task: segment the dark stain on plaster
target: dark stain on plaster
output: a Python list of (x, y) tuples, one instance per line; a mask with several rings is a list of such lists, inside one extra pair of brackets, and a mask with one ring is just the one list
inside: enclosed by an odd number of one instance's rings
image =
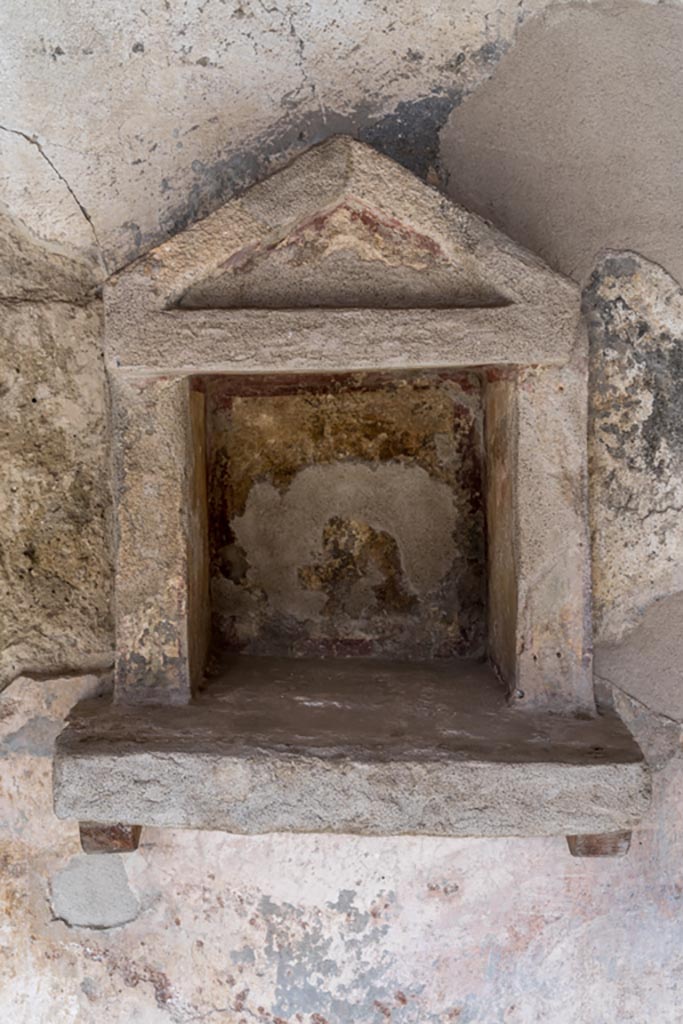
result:
[[(180, 202), (170, 205), (160, 214), (158, 231), (144, 233), (134, 222), (122, 226), (130, 238), (125, 263), (177, 233), (282, 167), (308, 148), (336, 134), (349, 134), (382, 152), (434, 186), (444, 188), (447, 182), (447, 173), (440, 160), (440, 133), (453, 109), (461, 104), (473, 86), (491, 73), (509, 47), (505, 40), (489, 40), (475, 51), (458, 51), (440, 67), (444, 79), (434, 84), (429, 95), (398, 102), (392, 111), (377, 113), (381, 100), (362, 102), (349, 114), (316, 106), (303, 112), (298, 102), (288, 108), (280, 121), (237, 151), (221, 152), (212, 160), (195, 159), (191, 164), (194, 180)], [(159, 189), (167, 199), (174, 190), (165, 175)], [(303, 102), (311, 103), (314, 97), (308, 92), (300, 94)]]
[(128, 233), (131, 238), (131, 245), (132, 253), (131, 258), (147, 247), (145, 239), (139, 225), (131, 221), (127, 221), (122, 224), (122, 231)]
[(161, 1009), (169, 1009), (169, 1005), (174, 997), (174, 990), (168, 977), (165, 973), (146, 962), (121, 955), (110, 949), (95, 946), (91, 944), (82, 948), (84, 955), (88, 960), (102, 964), (111, 978), (119, 978), (127, 987), (136, 988), (141, 984), (148, 984), (152, 988), (156, 1005)]
[[(465, 81), (435, 86), (430, 95), (420, 99), (400, 102), (394, 110), (378, 118), (372, 118), (360, 124), (357, 137), (396, 161), (419, 177), (440, 188), (444, 188), (447, 182), (446, 171), (440, 160), (440, 133), (454, 108), (460, 105), (469, 92)], [(491, 40), (470, 54), (461, 51), (441, 69), (452, 75), (466, 69), (469, 64), (476, 68), (493, 69), (508, 49), (508, 44), (501, 40)]]
[(419, 100), (400, 102), (394, 110), (379, 119), (361, 127), (357, 138), (395, 160), (421, 178), (428, 180), (430, 184), (443, 184), (443, 172), (439, 162), (440, 132), (453, 109), (462, 101), (463, 93), (461, 88), (437, 90), (429, 96)]

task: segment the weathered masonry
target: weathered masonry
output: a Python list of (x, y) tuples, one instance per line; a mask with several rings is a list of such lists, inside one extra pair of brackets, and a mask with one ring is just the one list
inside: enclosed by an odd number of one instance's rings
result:
[(119, 848), (148, 824), (247, 832), (320, 831), (478, 836), (567, 834), (574, 853), (622, 852), (649, 799), (648, 773), (639, 748), (613, 711), (595, 706), (591, 665), (590, 566), (586, 516), (586, 347), (576, 287), (487, 225), (369, 148), (346, 137), (323, 144), (126, 269), (106, 289), (106, 348), (114, 417), (114, 489), (116, 505), (116, 664), (114, 697), (79, 704), (57, 745), (54, 798), (58, 816), (79, 818), (89, 849), (106, 848), (108, 826)]

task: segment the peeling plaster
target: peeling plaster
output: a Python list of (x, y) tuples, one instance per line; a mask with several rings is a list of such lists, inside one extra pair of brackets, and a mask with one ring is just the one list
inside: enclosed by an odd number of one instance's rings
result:
[(381, 384), (360, 374), (344, 379), (281, 382), (272, 395), (254, 379), (237, 386), (218, 378), (207, 386), (210, 459), (209, 490), (214, 625), (221, 644), (259, 654), (316, 654), (332, 652), (390, 657), (479, 656), (485, 643), (485, 583), (481, 447), (482, 417), (480, 383), (476, 375), (466, 373), (442, 379), (432, 374), (411, 381), (393, 377)]
[[(334, 516), (358, 517), (378, 530), (386, 530), (396, 538), (409, 583), (417, 594), (423, 596), (436, 588), (454, 555), (453, 536), (454, 516), (453, 499), (445, 484), (431, 479), (421, 467), (389, 464), (377, 467), (334, 464), (303, 469), (282, 498), (270, 483), (256, 484), (250, 493), (244, 516), (235, 522), (236, 539), (252, 557), (252, 571), (276, 608), (305, 618), (325, 602), (324, 595), (299, 589), (299, 568), (322, 556), (322, 551), (311, 546), (312, 538), (322, 538), (324, 525)], [(279, 551), (273, 550), (265, 535), (267, 530), (271, 541), (277, 536), (280, 543)], [(297, 591), (300, 604), (293, 607), (290, 601)], [(301, 523), (304, 518), (311, 532), (302, 533)], [(425, 506), (431, 509), (430, 521), (423, 517)], [(293, 544), (293, 550), (283, 549), (284, 544)]]

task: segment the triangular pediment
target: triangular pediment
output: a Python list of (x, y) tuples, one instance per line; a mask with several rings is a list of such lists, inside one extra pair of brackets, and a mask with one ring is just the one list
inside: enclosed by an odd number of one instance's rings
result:
[[(310, 149), (287, 166), (141, 258), (110, 281), (105, 291), (108, 329), (108, 358), (113, 366), (231, 368), (236, 366), (355, 367), (388, 361), (393, 365), (472, 365), (565, 362), (572, 347), (579, 304), (577, 287), (478, 217), (451, 202), (402, 167), (364, 144), (342, 135)], [(297, 338), (308, 354), (300, 354)]]
[(162, 245), (119, 276), (132, 275), (155, 286), (153, 294), (163, 298), (165, 308), (207, 309), (250, 308), (448, 308), (495, 307), (538, 299), (552, 280), (568, 283), (482, 220), (452, 203), (392, 160), (350, 137), (338, 136), (308, 151), (277, 173)]
[(177, 302), (178, 307), (196, 309), (239, 308), (398, 308), (489, 307), (505, 305), (510, 300), (489, 282), (474, 258), (463, 250), (456, 259), (435, 238), (349, 195), (331, 208), (320, 210), (275, 237), (269, 236), (230, 255), (216, 271), (189, 287)]

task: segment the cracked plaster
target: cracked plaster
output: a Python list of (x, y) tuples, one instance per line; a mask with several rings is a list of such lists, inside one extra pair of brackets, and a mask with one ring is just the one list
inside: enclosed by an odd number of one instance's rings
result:
[[(536, 20), (547, 4), (475, 2), (465, 10), (439, 3), (428, 20), (415, 5), (322, 4), (300, 10), (262, 2), (120, 5), (103, 19), (94, 5), (52, 6), (28, 17), (22, 0), (8, 0), (0, 11), (4, 88), (0, 105), (0, 200), (15, 222), (1, 232), (3, 312), (28, 298), (25, 333), (5, 318), (10, 342), (40, 351), (42, 304), (77, 306), (85, 322), (99, 316), (94, 290), (104, 271), (93, 245), (95, 229), (109, 270), (210, 208), (326, 133), (348, 129), (411, 161), (418, 138), (419, 170), (570, 274), (587, 278), (601, 249), (623, 247), (653, 259), (680, 281), (683, 277), (679, 209), (681, 151), (677, 62), (681, 4), (557, 4)], [(126, 868), (143, 913), (124, 928), (82, 938), (51, 916), (47, 883), (79, 851), (75, 827), (53, 817), (48, 749), (68, 705), (103, 685), (95, 677), (44, 679), (64, 657), (107, 660), (107, 610), (96, 625), (88, 580), (100, 595), (109, 570), (98, 526), (93, 558), (82, 565), (83, 619), (70, 612), (69, 636), (13, 575), (10, 629), (27, 622), (25, 662), (35, 679), (21, 677), (2, 698), (3, 784), (0, 800), (3, 923), (0, 929), (0, 1008), (6, 1020), (66, 1024), (227, 1020), (236, 1024), (332, 1024), (337, 1020), (403, 1024), (516, 1024), (658, 1020), (658, 1024), (678, 1024), (680, 1014), (681, 786), (678, 657), (671, 627), (661, 687), (650, 690), (645, 670), (625, 696), (617, 671), (597, 652), (620, 709), (657, 769), (654, 805), (626, 860), (574, 862), (558, 841), (362, 840), (345, 837), (233, 837), (148, 831)], [(37, 494), (59, 494), (80, 463), (104, 474), (101, 375), (91, 370), (96, 336), (75, 317), (31, 368), (26, 387), (42, 384), (62, 409), (74, 381), (55, 372), (51, 354), (67, 335), (93, 407), (50, 473), (31, 468), (25, 519)], [(597, 571), (617, 570), (631, 535), (639, 559), (652, 556), (658, 572), (669, 541), (630, 527), (608, 508)], [(627, 620), (634, 623), (654, 593), (647, 579), (618, 597)], [(36, 438), (32, 419), (9, 412), (9, 438)], [(104, 491), (97, 486), (80, 527), (88, 538)], [(644, 262), (644, 290), (659, 286)], [(662, 486), (656, 475), (644, 475), (641, 486)], [(18, 554), (10, 548), (4, 566), (17, 564)], [(598, 495), (612, 486), (598, 475)], [(622, 341), (631, 345), (627, 316)]]
[[(147, 9), (121, 4), (103, 25), (96, 8), (80, 3), (77, 15), (65, 20), (58, 9), (42, 9), (39, 34), (21, 17), (21, 0), (7, 0), (0, 18), (7, 72), (0, 112), (4, 149), (0, 156), (0, 199), (9, 197), (16, 215), (43, 240), (64, 243), (91, 257), (94, 233), (109, 271), (262, 177), (316, 141), (348, 130), (406, 163), (424, 155), (413, 169), (438, 181), (438, 132), (455, 103), (490, 74), (521, 23), (545, 1), (473, 0), (464, 14), (442, 0), (432, 5), (429, 18), (405, 0), (389, 5), (323, 0), (314, 4), (264, 3), (253, 0), (161, 4)], [(39, 213), (33, 200), (40, 192), (50, 196)], [(59, 97), (59, 106), (44, 103), (44, 96)], [(83, 123), (88, 123), (88, 147), (83, 147)]]

